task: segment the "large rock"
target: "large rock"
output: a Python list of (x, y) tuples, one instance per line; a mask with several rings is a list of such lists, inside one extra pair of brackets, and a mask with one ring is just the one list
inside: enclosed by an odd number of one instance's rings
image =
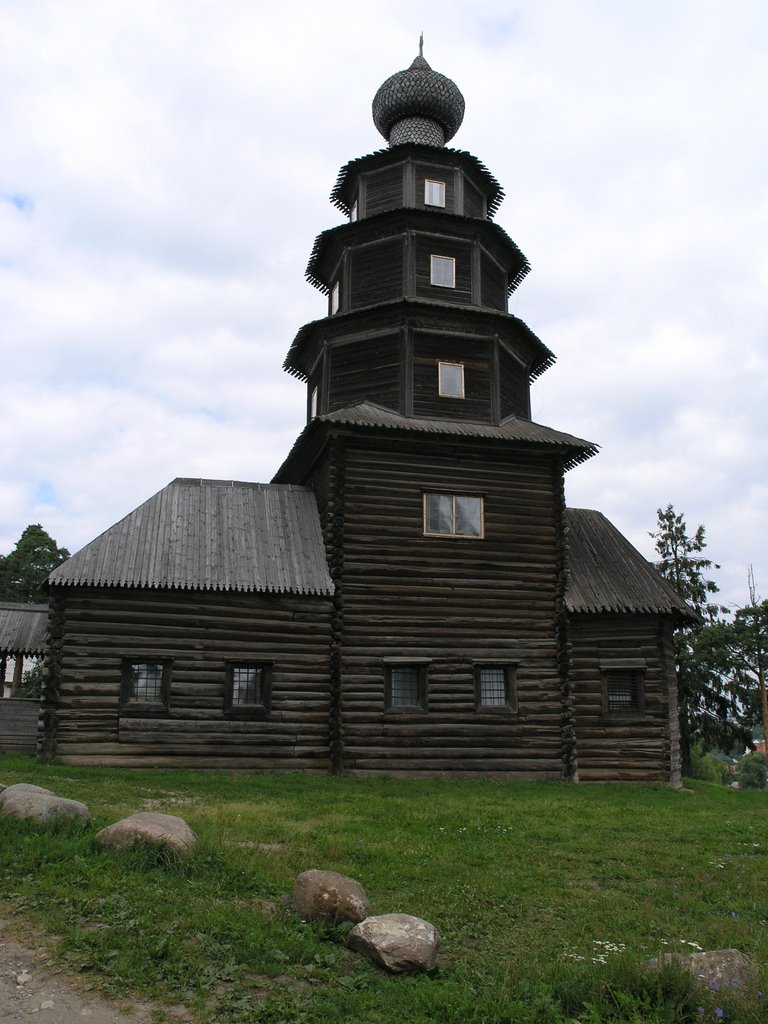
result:
[(83, 802), (59, 797), (47, 789), (30, 784), (20, 783), (6, 788), (0, 795), (0, 814), (11, 816), (21, 819), (30, 819), (40, 824), (45, 824), (59, 818), (79, 819), (84, 826), (90, 821), (90, 811)]
[(748, 989), (756, 985), (757, 977), (753, 962), (746, 955), (735, 949), (726, 949), (691, 953), (668, 953), (644, 962), (643, 967), (647, 972), (655, 972), (671, 962), (690, 974), (701, 988), (714, 989)]
[(436, 928), (427, 921), (405, 914), (387, 914), (368, 918), (353, 928), (348, 937), (349, 947), (366, 955), (375, 963), (393, 973), (412, 973), (432, 970), (435, 966), (441, 938)]
[(193, 855), (199, 844), (199, 838), (183, 819), (176, 816), (155, 812), (139, 812), (120, 820), (96, 834), (96, 840), (100, 845), (118, 851), (128, 850), (137, 846), (153, 846), (166, 849), (183, 860)]
[(348, 921), (355, 923), (363, 921), (369, 915), (369, 902), (365, 891), (361, 884), (354, 879), (331, 871), (313, 869), (304, 872), (298, 876), (294, 884), (294, 905), (300, 916), (306, 920), (326, 921), (335, 924)]

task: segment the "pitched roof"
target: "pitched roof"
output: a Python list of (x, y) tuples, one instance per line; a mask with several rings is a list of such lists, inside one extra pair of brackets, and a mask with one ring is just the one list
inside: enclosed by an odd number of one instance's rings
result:
[(565, 598), (568, 611), (575, 612), (661, 613), (696, 619), (696, 614), (604, 515), (596, 510), (566, 509), (569, 547), (569, 575)]
[(327, 565), (315, 496), (308, 487), (178, 478), (53, 571), (48, 579), (51, 586), (66, 585), (140, 586), (202, 590), (259, 591), (330, 595), (333, 589)]
[(42, 655), (45, 649), (48, 614), (47, 605), (0, 602), (0, 655)]

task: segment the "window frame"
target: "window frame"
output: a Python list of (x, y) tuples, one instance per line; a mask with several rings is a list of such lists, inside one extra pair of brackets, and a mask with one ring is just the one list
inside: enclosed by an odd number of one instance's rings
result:
[[(165, 657), (142, 656), (122, 656), (121, 664), (120, 715), (135, 715), (141, 717), (163, 717), (168, 715), (170, 711), (171, 672), (173, 659)], [(160, 700), (156, 701), (140, 700), (131, 696), (134, 680), (134, 670), (135, 666), (161, 666)]]
[[(386, 659), (384, 663), (384, 698), (385, 714), (411, 714), (426, 713), (428, 709), (428, 668), (430, 663), (429, 659), (407, 658), (403, 659)], [(416, 704), (393, 704), (392, 699), (392, 671), (403, 668), (414, 668), (417, 674), (418, 700)]]
[(350, 223), (357, 222), (358, 218), (358, 201), (359, 200), (355, 199), (352, 204), (350, 208)]
[[(274, 662), (260, 658), (229, 659), (225, 663), (225, 677), (223, 710), (226, 717), (247, 718), (267, 718), (271, 712), (272, 694), (272, 675)], [(234, 703), (234, 682), (236, 669), (255, 669), (261, 670), (261, 703)]]
[(319, 387), (316, 383), (310, 392), (309, 403), (309, 421), (317, 417), (319, 413)]
[[(518, 662), (482, 661), (474, 663), (475, 699), (476, 712), (483, 714), (513, 714), (518, 712), (518, 703), (516, 682), (517, 676)], [(505, 701), (501, 704), (487, 704), (482, 702), (482, 673), (484, 669), (500, 669), (504, 675), (504, 691)]]
[(339, 312), (340, 306), (340, 281), (338, 280), (334, 282), (331, 288), (329, 300), (329, 311), (331, 316), (335, 315)]
[[(632, 717), (645, 717), (646, 693), (646, 659), (629, 658), (620, 659), (601, 660), (600, 664), (603, 713), (606, 718), (613, 719), (624, 719)], [(612, 675), (614, 679), (620, 672), (623, 676), (630, 672), (633, 676), (634, 700), (632, 704), (618, 705), (611, 705), (611, 691)]]
[[(446, 205), (446, 182), (442, 180), (429, 178), (425, 177), (424, 182), (424, 205), (438, 208), (445, 209)], [(430, 186), (439, 186), (438, 191), (440, 194), (440, 201), (436, 202), (430, 200), (429, 197)]]
[[(438, 396), (455, 399), (465, 399), (465, 368), (464, 363), (447, 360), (438, 360)], [(460, 392), (457, 393), (444, 390), (443, 385), (443, 367), (459, 368), (460, 372)]]
[[(450, 492), (424, 491), (422, 496), (423, 502), (423, 510), (422, 532), (423, 536), (431, 538), (447, 538), (459, 540), (485, 540), (484, 497), (483, 495)], [(429, 497), (444, 497), (451, 498), (452, 503), (451, 512), (451, 531), (428, 531), (428, 501)], [(456, 533), (456, 499), (467, 498), (479, 501), (479, 533)]]
[[(456, 288), (456, 258), (437, 254), (430, 254), (430, 285), (436, 287), (454, 289)], [(451, 279), (450, 283), (441, 282), (436, 280), (436, 268), (442, 265), (450, 266), (451, 272)], [(442, 264), (437, 262), (442, 260)]]

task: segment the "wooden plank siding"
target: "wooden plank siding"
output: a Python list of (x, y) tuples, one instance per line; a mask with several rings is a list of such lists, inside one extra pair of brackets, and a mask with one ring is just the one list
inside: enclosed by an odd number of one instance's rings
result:
[[(581, 781), (670, 781), (673, 760), (670, 742), (670, 685), (674, 688), (674, 664), (671, 657), (671, 616), (605, 613), (601, 614), (570, 614), (571, 657), (570, 674), (574, 698), (579, 777)], [(642, 713), (609, 714), (604, 705), (602, 663), (623, 657), (645, 662), (645, 705)], [(677, 703), (673, 700), (673, 713)]]
[[(63, 764), (146, 765), (328, 770), (328, 660), (330, 599), (299, 596), (180, 590), (71, 587), (57, 594), (62, 653), (52, 685), (58, 696), (55, 727), (56, 756)], [(163, 717), (136, 717), (119, 707), (123, 658), (136, 660), (171, 659), (170, 709)], [(266, 718), (229, 718), (224, 711), (225, 666), (228, 661), (272, 661), (272, 709)]]
[(391, 408), (399, 407), (400, 401), (402, 350), (400, 333), (355, 342), (331, 346), (330, 351), (329, 379), (330, 383), (328, 411), (345, 407), (363, 398)]
[[(491, 341), (480, 340), (415, 331), (414, 338), (413, 398), (413, 415), (434, 418), (491, 421)], [(461, 363), (464, 367), (464, 399), (440, 397), (438, 383), (438, 364), (440, 360)]]
[(350, 296), (350, 308), (355, 309), (399, 298), (404, 294), (403, 274), (405, 239), (402, 235), (354, 247), (349, 254)]
[(40, 701), (35, 699), (6, 698), (0, 700), (0, 753), (11, 753), (34, 754), (36, 747)]
[[(342, 721), (345, 771), (470, 772), (512, 772), (521, 777), (561, 778), (560, 701), (554, 614), (556, 590), (556, 489), (549, 457), (497, 446), (431, 444), (404, 438), (346, 438), (343, 505), (329, 510), (336, 522), (343, 517), (343, 566)], [(485, 539), (479, 540), (423, 536), (423, 492), (480, 494), (485, 498)], [(429, 659), (427, 711), (386, 710), (384, 692), (385, 658)], [(517, 664), (518, 712), (475, 711), (474, 662), (486, 660)]]
[(528, 376), (525, 368), (520, 361), (512, 356), (505, 346), (499, 345), (499, 377), (500, 409), (502, 418), (513, 415), (530, 418), (530, 393)]
[(388, 210), (402, 208), (404, 204), (404, 167), (402, 163), (375, 171), (368, 172), (365, 176), (365, 205), (364, 216), (369, 217)]
[[(472, 266), (474, 247), (471, 242), (456, 238), (449, 238), (416, 233), (414, 239), (416, 296), (460, 304), (472, 304)], [(431, 285), (431, 254), (455, 259), (455, 288), (450, 288)]]

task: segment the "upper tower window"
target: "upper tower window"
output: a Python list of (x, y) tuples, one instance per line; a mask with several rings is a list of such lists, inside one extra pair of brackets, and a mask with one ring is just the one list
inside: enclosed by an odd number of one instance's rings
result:
[(438, 362), (438, 391), (440, 397), (464, 398), (464, 367), (462, 363)]
[(435, 206), (444, 208), (446, 204), (446, 189), (445, 182), (429, 179), (425, 179), (424, 185), (425, 187), (424, 199), (425, 205)]
[(357, 200), (355, 200), (350, 210), (350, 222), (356, 222), (358, 218), (358, 204)]
[(332, 316), (338, 312), (340, 303), (340, 286), (338, 281), (334, 283), (331, 291), (330, 304), (330, 312)]
[(431, 255), (430, 260), (430, 283), (435, 286), (451, 288), (455, 288), (455, 258), (436, 255)]

